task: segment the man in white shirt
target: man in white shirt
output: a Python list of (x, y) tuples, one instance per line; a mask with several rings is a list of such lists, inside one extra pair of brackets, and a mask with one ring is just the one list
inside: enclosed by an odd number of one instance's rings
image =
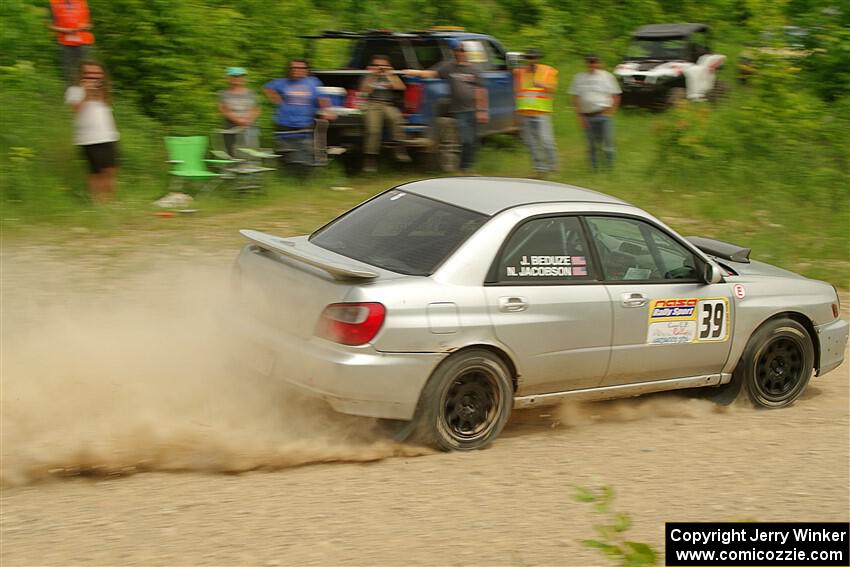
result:
[(620, 102), (621, 88), (613, 75), (602, 69), (599, 56), (589, 54), (586, 58), (587, 71), (575, 75), (569, 91), (572, 96), (573, 105), (587, 136), (590, 162), (594, 170), (598, 169), (597, 149), (600, 145), (605, 154), (608, 167), (612, 167), (615, 156), (612, 117)]

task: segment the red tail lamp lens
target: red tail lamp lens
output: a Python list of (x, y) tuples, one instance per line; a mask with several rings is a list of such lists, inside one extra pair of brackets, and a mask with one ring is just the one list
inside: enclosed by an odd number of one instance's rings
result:
[(374, 338), (381, 328), (385, 318), (386, 310), (382, 304), (371, 302), (363, 302), (361, 303), (340, 303), (328, 305), (324, 310), (321, 316), (317, 327), (316, 334), (331, 341), (350, 346), (356, 346), (366, 344)]
[(422, 101), (423, 87), (421, 84), (411, 84), (406, 88), (404, 95), (404, 113), (414, 113), (418, 111)]
[(839, 317), (839, 313), (840, 307), (838, 303), (833, 303), (832, 306), (832, 311), (834, 319)]

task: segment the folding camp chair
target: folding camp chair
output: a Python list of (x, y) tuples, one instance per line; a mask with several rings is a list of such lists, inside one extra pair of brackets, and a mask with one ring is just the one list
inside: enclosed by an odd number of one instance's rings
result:
[(275, 169), (263, 165), (262, 160), (278, 158), (277, 154), (259, 148), (256, 134), (252, 137), (249, 130), (243, 127), (234, 127), (232, 128), (216, 130), (212, 138), (213, 142), (210, 152), (217, 159), (226, 162), (218, 166), (224, 178), (235, 179), (235, 186), (236, 190), (254, 189), (260, 187), (258, 175)]
[(204, 136), (191, 136), (187, 137), (166, 137), (165, 142), (168, 155), (168, 163), (173, 166), (169, 173), (174, 178), (168, 187), (170, 192), (180, 191), (185, 180), (203, 181), (202, 190), (211, 190), (218, 186), (223, 175), (208, 170), (206, 166), (210, 164), (219, 166), (236, 164), (236, 161), (227, 159), (204, 159), (208, 144), (208, 138)]

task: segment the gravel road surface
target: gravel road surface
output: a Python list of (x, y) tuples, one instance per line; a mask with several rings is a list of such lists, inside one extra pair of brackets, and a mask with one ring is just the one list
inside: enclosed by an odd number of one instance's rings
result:
[[(627, 538), (650, 544), (662, 553), (664, 521), (847, 521), (850, 516), (850, 378), (847, 365), (811, 383), (803, 398), (791, 408), (763, 412), (739, 404), (722, 411), (693, 395), (677, 394), (518, 412), (492, 449), (464, 454), (441, 454), (374, 441), (345, 418), (335, 418), (318, 406), (297, 402), (287, 414), (272, 411), (281, 393), (272, 388), (256, 397), (256, 388), (227, 389), (216, 369), (215, 344), (195, 344), (196, 326), (177, 334), (181, 321), (174, 301), (165, 301), (162, 314), (143, 300), (133, 309), (115, 311), (107, 298), (64, 300), (68, 287), (106, 295), (134, 289), (139, 284), (102, 276), (107, 252), (61, 259), (55, 251), (29, 247), (4, 251), (4, 351), (9, 345), (3, 379), (3, 470), (0, 563), (4, 565), (439, 565), (578, 566), (606, 564), (604, 558), (581, 544), (600, 520), (589, 505), (574, 500), (574, 486), (615, 488), (615, 508), (631, 515), (634, 525)], [(167, 290), (175, 278), (140, 279), (147, 290)], [(202, 352), (210, 367), (184, 364)], [(181, 306), (183, 291), (203, 289), (194, 283), (174, 292)], [(63, 316), (42, 305), (62, 303)], [(125, 262), (146, 267), (143, 254)], [(21, 332), (10, 332), (10, 320), (21, 321)], [(162, 334), (175, 339), (158, 346), (155, 341)], [(232, 249), (215, 256), (224, 264)], [(121, 320), (110, 324), (104, 310)]]

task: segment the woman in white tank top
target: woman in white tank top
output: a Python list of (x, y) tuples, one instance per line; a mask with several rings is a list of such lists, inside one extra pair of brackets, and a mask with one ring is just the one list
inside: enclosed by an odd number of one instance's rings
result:
[(72, 108), (75, 114), (74, 125), (74, 144), (80, 147), (83, 154), (89, 165), (89, 187), (92, 200), (103, 201), (113, 198), (115, 194), (118, 162), (117, 143), (119, 136), (112, 113), (111, 105), (111, 96), (108, 77), (102, 65), (94, 61), (86, 60), (80, 63), (79, 84), (68, 88), (65, 95), (65, 100)]

